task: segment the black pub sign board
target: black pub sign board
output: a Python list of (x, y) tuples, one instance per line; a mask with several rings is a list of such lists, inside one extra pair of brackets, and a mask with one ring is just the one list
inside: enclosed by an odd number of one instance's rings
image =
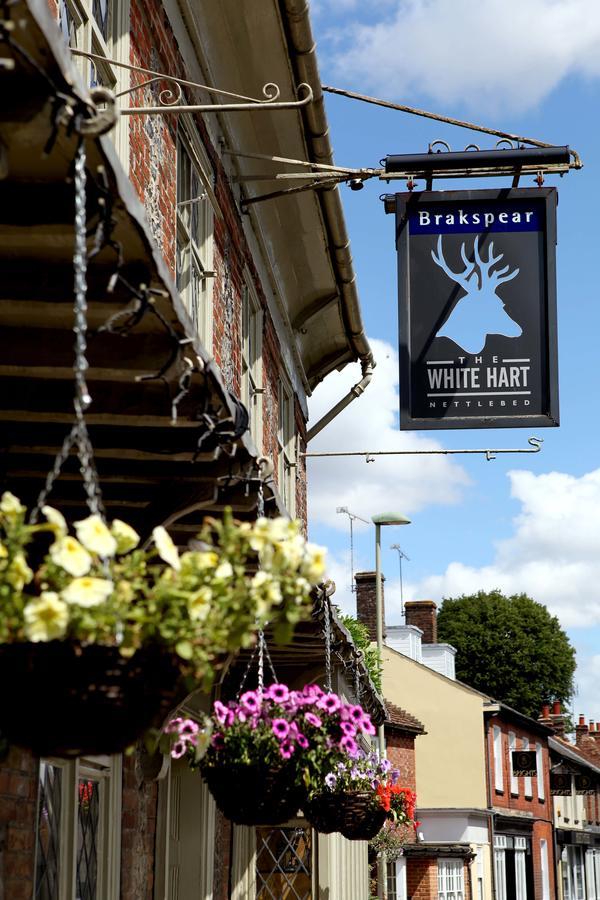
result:
[(401, 429), (429, 429), (555, 426), (559, 424), (558, 397), (555, 254), (557, 194), (555, 188), (528, 188), (487, 191), (417, 192), (395, 194), (396, 230), (399, 276)]
[(537, 760), (536, 751), (531, 751), (517, 750), (512, 752), (512, 773), (514, 777), (533, 777), (537, 775)]

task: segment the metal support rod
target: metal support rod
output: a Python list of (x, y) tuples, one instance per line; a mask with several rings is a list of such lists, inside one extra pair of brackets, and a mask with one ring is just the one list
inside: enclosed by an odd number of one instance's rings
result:
[(306, 458), (365, 457), (367, 462), (372, 462), (376, 456), (403, 455), (445, 455), (478, 454), (486, 456), (487, 461), (492, 461), (499, 454), (517, 453), (526, 454), (540, 452), (543, 438), (531, 437), (527, 440), (532, 448), (464, 449), (446, 449), (442, 448), (433, 450), (403, 450), (381, 451), (320, 451), (299, 453)]
[[(383, 658), (383, 614), (382, 591), (381, 552), (381, 527), (380, 523), (375, 523), (375, 558), (376, 580), (376, 642), (380, 662)], [(385, 853), (379, 852), (377, 859), (377, 876), (378, 898), (385, 898), (387, 894), (387, 862)], [(385, 727), (383, 723), (378, 726), (378, 747), (380, 759), (384, 759), (386, 755), (385, 734)]]
[(401, 172), (406, 173), (419, 172), (430, 169), (437, 171), (464, 169), (471, 171), (499, 168), (521, 168), (525, 166), (533, 166), (539, 169), (557, 165), (569, 167), (570, 161), (570, 150), (568, 146), (556, 146), (558, 147), (475, 150), (388, 155), (385, 159), (385, 168), (386, 174)]
[[(492, 135), (520, 143), (524, 143), (539, 147), (551, 147), (555, 145), (546, 142), (516, 134), (495, 129), (440, 114), (427, 111), (417, 108), (384, 100), (355, 92), (329, 86), (321, 85), (323, 91), (368, 103), (392, 109), (414, 115), (431, 119), (462, 128)], [(581, 168), (583, 164), (576, 151), (571, 150), (574, 162), (574, 168)]]

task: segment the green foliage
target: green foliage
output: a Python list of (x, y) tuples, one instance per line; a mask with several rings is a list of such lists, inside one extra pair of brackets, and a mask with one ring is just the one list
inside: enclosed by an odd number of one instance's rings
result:
[(444, 599), (438, 614), (438, 639), (457, 648), (456, 671), (458, 679), (533, 718), (537, 718), (542, 700), (550, 698), (568, 702), (573, 694), (573, 678), (576, 665), (575, 651), (557, 619), (549, 613), (546, 607), (523, 593), (508, 597), (496, 590)]
[(375, 644), (371, 641), (368, 628), (354, 617), (350, 615), (341, 615), (340, 620), (349, 631), (354, 643), (357, 648), (363, 655), (364, 663), (373, 684), (380, 693), (382, 689), (382, 666), (381, 657)]

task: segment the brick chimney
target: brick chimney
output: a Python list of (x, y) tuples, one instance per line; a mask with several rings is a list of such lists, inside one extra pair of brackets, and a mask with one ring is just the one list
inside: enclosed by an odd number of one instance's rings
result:
[(552, 710), (550, 714), (550, 720), (549, 727), (551, 727), (557, 735), (561, 736), (565, 734), (565, 718), (561, 708), (561, 702), (555, 699), (552, 703)]
[[(355, 572), (357, 615), (357, 619), (368, 628), (369, 634), (372, 641), (376, 641), (376, 571), (370, 571), (368, 572)], [(384, 640), (386, 635), (385, 622), (384, 589), (385, 576), (382, 573), (382, 600), (383, 634)]]
[(550, 713), (550, 702), (543, 702), (541, 708), (541, 712), (538, 718), (538, 722), (543, 725), (547, 727), (552, 728), (553, 724)]
[(585, 743), (584, 739), (588, 736), (588, 727), (585, 721), (585, 716), (582, 714), (579, 715), (579, 720), (576, 726), (575, 731), (576, 738), (575, 739), (576, 745), (579, 747)]
[(406, 625), (416, 626), (423, 632), (422, 639), (423, 644), (437, 644), (437, 607), (434, 601), (427, 600), (422, 601), (410, 601), (405, 603), (405, 619)]

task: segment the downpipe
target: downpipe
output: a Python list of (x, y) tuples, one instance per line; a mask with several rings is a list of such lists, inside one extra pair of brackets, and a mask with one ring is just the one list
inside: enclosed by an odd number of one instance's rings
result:
[(362, 377), (338, 403), (334, 406), (313, 426), (308, 430), (306, 440), (307, 444), (339, 415), (352, 402), (362, 395), (372, 380), (373, 370), (376, 364), (371, 356), (362, 361)]

